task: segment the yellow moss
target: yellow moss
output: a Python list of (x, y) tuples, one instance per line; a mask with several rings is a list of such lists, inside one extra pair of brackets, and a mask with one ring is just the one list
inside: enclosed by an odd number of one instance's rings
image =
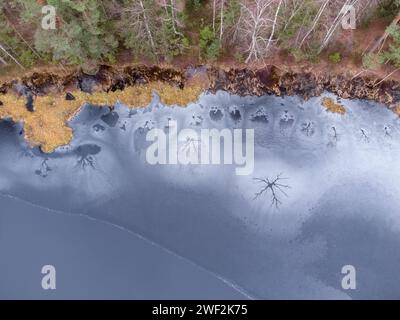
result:
[(328, 97), (324, 97), (322, 101), (322, 105), (329, 111), (335, 113), (341, 114), (345, 114), (346, 113), (346, 109), (342, 105), (335, 103), (333, 99)]
[(23, 97), (18, 97), (12, 94), (0, 96), (0, 101), (4, 102), (0, 109), (0, 119), (9, 118), (16, 122), (22, 122), (24, 125), (26, 139), (32, 147), (40, 146), (43, 152), (48, 153), (52, 152), (58, 147), (69, 144), (73, 137), (73, 130), (69, 127), (67, 123), (80, 109), (86, 102), (98, 106), (113, 106), (118, 101), (132, 108), (139, 107), (145, 107), (151, 102), (153, 91), (160, 95), (162, 103), (169, 105), (179, 105), (184, 106), (197, 100), (203, 89), (200, 85), (180, 89), (164, 83), (155, 82), (145, 85), (129, 87), (122, 91), (108, 92), (99, 92), (92, 94), (88, 94), (80, 91), (72, 92), (76, 99), (71, 101), (65, 100), (65, 95), (52, 95), (34, 98), (34, 102), (35, 112), (29, 112), (26, 107), (26, 99)]

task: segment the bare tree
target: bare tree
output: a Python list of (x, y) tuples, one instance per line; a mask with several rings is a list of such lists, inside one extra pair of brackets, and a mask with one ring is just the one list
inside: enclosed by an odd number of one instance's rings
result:
[(300, 43), (299, 48), (301, 48), (305, 41), (314, 30), (318, 23), (324, 10), (329, 2), (329, 0), (326, 0), (321, 6), (318, 11), (313, 21), (312, 26), (305, 35)]
[(283, 4), (284, 4), (284, 12), (286, 13), (285, 20), (283, 26), (282, 31), (285, 31), (288, 27), (294, 18), (304, 6), (307, 3), (303, 0), (296, 0), (288, 1), (291, 3), (289, 3), (285, 0)]
[(225, 4), (224, 0), (221, 0), (220, 9), (220, 34), (219, 39), (221, 43), (222, 41), (222, 40), (224, 29), (224, 4)]
[(346, 0), (345, 2), (340, 8), (333, 22), (330, 26), (320, 46), (319, 51), (320, 52), (327, 46), (330, 40), (334, 34), (336, 30), (341, 23), (347, 12), (348, 11), (344, 10), (346, 6), (353, 6), (354, 8), (355, 4), (360, 0)]
[(0, 44), (0, 51), (2, 51), (4, 53), (20, 67), (23, 69), (25, 69), (12, 54), (7, 51), (4, 46)]
[(8, 64), (1, 55), (0, 58), (0, 62), (5, 65), (9, 65)]
[(274, 20), (272, 26), (272, 30), (270, 34), (270, 36), (268, 40), (267, 47), (267, 51), (273, 38), (275, 34), (275, 31), (277, 27), (277, 20), (280, 9), (282, 4), (282, 0), (280, 0), (275, 13)]
[(275, 206), (277, 209), (281, 203), (282, 203), (278, 197), (278, 193), (280, 193), (287, 197), (288, 196), (284, 189), (287, 189), (291, 187), (289, 185), (281, 184), (282, 180), (287, 180), (287, 178), (283, 178), (281, 173), (272, 180), (268, 178), (263, 179), (259, 178), (255, 178), (253, 179), (259, 183), (263, 184), (263, 186), (261, 190), (255, 194), (254, 200), (261, 196), (265, 193), (265, 194), (270, 193), (271, 195), (271, 206)]
[(279, 10), (283, 0), (279, 1), (277, 8), (274, 13), (273, 8), (276, 0), (256, 0), (250, 1), (246, 0), (240, 3), (241, 7), (241, 11), (238, 26), (238, 32), (246, 47), (247, 58), (246, 58), (245, 62), (263, 60), (266, 56), (273, 38), (276, 27)]
[(213, 0), (212, 3), (212, 29), (215, 35), (216, 33), (217, 35), (217, 11), (219, 11), (219, 39), (221, 43), (224, 31), (224, 16), (225, 4), (225, 0)]
[(356, 20), (358, 21), (375, 11), (380, 0), (314, 0), (313, 3), (318, 9), (310, 25), (305, 33), (301, 34), (301, 40), (298, 46), (296, 45), (299, 49), (310, 43), (318, 44), (318, 53), (322, 52), (335, 38), (336, 36), (340, 34), (342, 30), (340, 26), (348, 13), (347, 8), (354, 7), (356, 14)]
[(212, 28), (215, 35), (216, 30), (215, 25), (216, 27), (216, 6), (217, 0), (213, 0), (212, 5), (212, 13), (213, 11), (212, 18)]
[(389, 28), (385, 29), (385, 31), (383, 35), (376, 41), (374, 45), (369, 51), (370, 54), (374, 53), (378, 50), (377, 54), (378, 53), (380, 53), (384, 46), (386, 41), (389, 36), (389, 34), (388, 29), (391, 27), (395, 26), (399, 23), (400, 19), (400, 13), (399, 11), (397, 15), (391, 23), (389, 27)]
[(180, 35), (178, 36), (183, 36), (183, 35), (179, 30), (178, 32), (179, 21), (176, 14), (178, 10), (177, 9), (176, 5), (175, 0), (171, 0), (167, 1), (168, 0), (163, 0), (163, 5), (165, 9), (166, 15), (168, 21), (171, 21), (172, 28), (175, 34)]
[(141, 38), (149, 43), (151, 47), (155, 54), (156, 48), (153, 33), (148, 16), (149, 8), (146, 8), (142, 0), (132, 0), (129, 5), (122, 9), (123, 13), (127, 14), (130, 21), (130, 26), (137, 39)]
[(146, 10), (144, 6), (143, 1), (140, 0), (140, 6), (142, 10), (141, 13), (142, 14), (145, 27), (147, 33), (149, 38), (149, 40), (153, 49), (155, 49), (155, 45), (152, 33), (150, 29), (149, 22), (147, 17)]
[[(25, 43), (32, 52), (40, 59), (42, 59), (42, 58), (38, 52), (33, 48), (18, 30), (10, 20), (7, 16), (8, 15), (4, 15), (7, 21), (9, 26), (13, 29), (16, 35), (21, 39), (23, 43)], [(10, 15), (12, 15), (12, 12), (9, 12)], [(9, 11), (8, 9), (7, 11)]]

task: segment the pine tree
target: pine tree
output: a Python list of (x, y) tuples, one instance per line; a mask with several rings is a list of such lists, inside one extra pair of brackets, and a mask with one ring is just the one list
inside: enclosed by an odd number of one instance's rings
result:
[(79, 1), (67, 0), (49, 0), (47, 4), (55, 6), (57, 12), (57, 26), (56, 30), (44, 30), (38, 26), (34, 37), (36, 49), (42, 53), (50, 57), (53, 61), (71, 64), (81, 64), (90, 63), (90, 61), (112, 60), (118, 46), (118, 42), (113, 31), (113, 26), (107, 18), (100, 2), (95, 0), (83, 0)]

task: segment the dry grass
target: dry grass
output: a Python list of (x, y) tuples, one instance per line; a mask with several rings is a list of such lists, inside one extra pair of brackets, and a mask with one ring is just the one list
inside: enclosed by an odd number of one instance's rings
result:
[(342, 105), (335, 103), (335, 102), (332, 98), (326, 97), (324, 97), (322, 101), (322, 106), (324, 106), (327, 110), (328, 111), (333, 113), (344, 114), (346, 113), (346, 109)]
[(24, 97), (18, 97), (13, 94), (9, 94), (0, 96), (0, 101), (4, 102), (0, 109), (0, 119), (9, 118), (16, 122), (20, 122), (24, 123), (25, 137), (32, 147), (40, 146), (43, 152), (48, 153), (52, 152), (58, 147), (69, 144), (73, 137), (73, 130), (68, 126), (68, 122), (80, 109), (86, 102), (98, 106), (114, 106), (118, 101), (125, 104), (131, 108), (145, 107), (151, 102), (153, 92), (158, 93), (163, 104), (185, 106), (191, 102), (197, 101), (199, 96), (203, 92), (203, 87), (199, 86), (191, 86), (181, 89), (172, 86), (164, 83), (156, 82), (145, 85), (129, 87), (122, 91), (108, 92), (100, 92), (92, 94), (88, 94), (80, 91), (72, 92), (76, 100), (66, 101), (64, 95), (36, 97), (34, 101), (35, 111), (30, 113), (26, 107), (26, 101)]

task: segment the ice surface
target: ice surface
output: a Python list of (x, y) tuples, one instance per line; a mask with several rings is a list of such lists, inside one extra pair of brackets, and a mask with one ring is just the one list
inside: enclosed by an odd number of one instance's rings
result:
[[(61, 148), (49, 156), (28, 148), (20, 133), (21, 127), (4, 121), (0, 123), (0, 191), (41, 206), (66, 212), (83, 214), (120, 225), (143, 236), (213, 272), (255, 298), (400, 298), (400, 249), (400, 174), (399, 165), (400, 145), (399, 118), (381, 105), (363, 101), (341, 100), (348, 112), (344, 115), (329, 113), (321, 105), (322, 96), (305, 102), (295, 97), (280, 98), (271, 96), (242, 98), (221, 92), (202, 96), (198, 103), (182, 108), (161, 106), (156, 99), (148, 108), (133, 111), (119, 104), (115, 110), (86, 106), (70, 124), (74, 129), (74, 139), (70, 146)], [(145, 161), (146, 134), (151, 128), (166, 128), (170, 119), (177, 120), (179, 128), (255, 128), (255, 169), (251, 176), (236, 176), (234, 165), (150, 165)], [(281, 195), (282, 204), (278, 209), (273, 207), (269, 194), (253, 199), (260, 186), (253, 178), (273, 178), (281, 173), (290, 188), (285, 190), (288, 196)], [(341, 267), (348, 264), (355, 265), (357, 272), (357, 290), (344, 291), (341, 287)]]

